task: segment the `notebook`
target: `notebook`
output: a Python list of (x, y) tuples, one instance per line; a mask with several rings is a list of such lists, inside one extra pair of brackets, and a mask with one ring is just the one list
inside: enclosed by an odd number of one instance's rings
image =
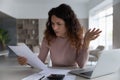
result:
[(82, 69), (72, 70), (68, 73), (72, 74), (87, 78), (92, 79), (90, 78), (95, 78), (109, 74), (116, 72), (120, 67), (120, 49), (111, 49), (113, 50), (108, 50), (102, 51), (98, 61), (95, 67), (88, 69)]

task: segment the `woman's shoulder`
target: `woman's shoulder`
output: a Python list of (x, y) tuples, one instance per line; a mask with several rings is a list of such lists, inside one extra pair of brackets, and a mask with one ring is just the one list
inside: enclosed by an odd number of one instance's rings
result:
[(47, 41), (47, 40), (44, 36), (42, 40), (43, 41)]
[(41, 45), (47, 45), (48, 47), (48, 42), (46, 38), (44, 36), (41, 43), (43, 44)]

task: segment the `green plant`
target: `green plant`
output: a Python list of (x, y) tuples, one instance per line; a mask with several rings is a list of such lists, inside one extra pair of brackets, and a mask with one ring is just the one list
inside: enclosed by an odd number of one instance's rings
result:
[(3, 50), (6, 46), (6, 45), (10, 40), (8, 35), (8, 31), (5, 30), (0, 28), (0, 43)]

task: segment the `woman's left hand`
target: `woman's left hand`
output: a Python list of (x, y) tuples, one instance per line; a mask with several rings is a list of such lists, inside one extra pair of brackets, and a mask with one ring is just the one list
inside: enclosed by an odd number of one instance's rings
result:
[(99, 29), (94, 28), (93, 30), (89, 29), (86, 33), (84, 37), (83, 48), (86, 48), (86, 50), (89, 46), (89, 44), (91, 40), (95, 40), (100, 34), (102, 31)]
[(84, 39), (85, 41), (89, 41), (94, 40), (99, 36), (102, 31), (99, 29), (94, 28), (93, 30), (89, 29), (86, 33)]

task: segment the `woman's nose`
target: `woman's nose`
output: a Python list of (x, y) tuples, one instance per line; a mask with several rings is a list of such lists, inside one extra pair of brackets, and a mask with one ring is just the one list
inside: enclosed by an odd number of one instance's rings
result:
[(56, 26), (55, 24), (53, 27), (54, 30), (57, 30), (58, 28), (57, 24)]

